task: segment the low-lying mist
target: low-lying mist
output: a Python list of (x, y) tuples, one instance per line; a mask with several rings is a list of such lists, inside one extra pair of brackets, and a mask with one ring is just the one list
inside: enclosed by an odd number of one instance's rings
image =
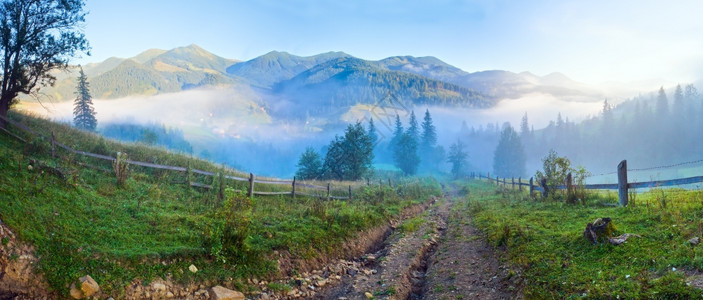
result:
[[(381, 140), (379, 147), (385, 147), (383, 138), (390, 139), (392, 124), (386, 124), (390, 117), (377, 114), (378, 107), (365, 106), (360, 113), (343, 121), (339, 112), (315, 115), (308, 113), (315, 108), (299, 109), (287, 102), (270, 97), (265, 98), (248, 87), (214, 88), (191, 90), (178, 93), (130, 97), (113, 100), (94, 100), (94, 106), (97, 113), (99, 132), (106, 124), (157, 124), (182, 131), (185, 138), (192, 146), (194, 155), (210, 159), (217, 163), (224, 163), (259, 175), (283, 177), (293, 177), (298, 159), (308, 145), (320, 152), (336, 134), (342, 134), (344, 128), (349, 122), (362, 121), (365, 128), (369, 117), (373, 117)], [(520, 98), (502, 100), (495, 107), (487, 109), (467, 109), (454, 107), (418, 106), (411, 109), (397, 111), (406, 129), (410, 110), (414, 111), (421, 123), (425, 110), (429, 110), (437, 129), (438, 143), (446, 149), (461, 136), (462, 130), (499, 130), (504, 122), (508, 122), (516, 128), (526, 112), (535, 130), (545, 127), (560, 114), (571, 121), (579, 121), (598, 114), (603, 103), (589, 100), (560, 99), (548, 94), (530, 94)], [(470, 141), (467, 145), (470, 163), (475, 169), (490, 171), (497, 139), (487, 138)], [(70, 121), (72, 117), (73, 102), (43, 103), (44, 108), (28, 102), (20, 106), (25, 109), (61, 121)], [(391, 163), (389, 155), (377, 155), (376, 163)], [(343, 113), (351, 108), (339, 108)]]

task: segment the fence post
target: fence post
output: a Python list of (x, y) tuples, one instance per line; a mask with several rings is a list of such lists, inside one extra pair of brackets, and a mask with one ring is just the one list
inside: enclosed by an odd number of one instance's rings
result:
[(348, 197), (350, 201), (352, 198), (352, 189), (350, 184), (348, 189), (349, 193), (349, 197)]
[(392, 186), (391, 178), (388, 178), (388, 184), (391, 188)]
[(575, 199), (571, 199), (571, 198), (573, 194), (572, 174), (571, 172), (567, 174), (566, 182), (567, 194), (567, 202), (573, 201), (576, 202)]
[(520, 192), (523, 190), (521, 183), (521, 177), (519, 177), (518, 180), (518, 188)]
[(500, 181), (499, 176), (496, 176), (495, 181), (496, 181), (496, 185), (499, 186), (500, 186)]
[(533, 181), (533, 177), (531, 177), (529, 181), (529, 193), (530, 197), (532, 197), (534, 190)]
[(51, 154), (52, 158), (55, 158), (55, 138), (54, 131), (52, 131), (51, 134)]
[(294, 175), (292, 185), (292, 198), (295, 199), (295, 194), (296, 190), (295, 189), (296, 178)]
[(549, 189), (547, 185), (547, 181), (546, 178), (543, 178), (540, 183), (543, 189), (543, 193), (542, 193), (544, 198), (547, 198), (549, 194)]
[(515, 188), (515, 181), (513, 176), (511, 179), (512, 184), (511, 185), (511, 189), (514, 190)]
[(251, 199), (253, 197), (254, 193), (254, 185), (255, 177), (253, 173), (250, 173), (249, 184), (248, 195)]
[(628, 193), (627, 170), (627, 160), (623, 160), (617, 165), (618, 181), (619, 203), (622, 207), (626, 207), (628, 203)]
[(506, 181), (506, 177), (504, 177), (503, 180), (503, 187), (506, 187), (507, 186)]
[(367, 176), (366, 180), (367, 178), (367, 186), (370, 186), (370, 180)]
[(330, 184), (328, 181), (327, 188), (327, 200), (330, 200)]

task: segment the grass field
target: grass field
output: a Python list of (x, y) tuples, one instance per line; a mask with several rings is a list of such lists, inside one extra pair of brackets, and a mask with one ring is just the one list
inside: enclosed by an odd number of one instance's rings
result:
[[(690, 191), (678, 189), (658, 189), (631, 195), (630, 204), (627, 208), (608, 206), (617, 203), (617, 194), (612, 192), (592, 193), (588, 195), (585, 203), (570, 205), (558, 200), (531, 198), (524, 192), (504, 190), (480, 181), (457, 182), (469, 192), (465, 199), (466, 208), (472, 215), (474, 224), (485, 233), (489, 242), (499, 249), (504, 249), (508, 261), (524, 271), (524, 293), (527, 298), (549, 298), (562, 299), (585, 298), (614, 298), (637, 299), (648, 298), (671, 299), (687, 299), (703, 297), (703, 292), (688, 283), (702, 274), (699, 270), (703, 267), (703, 245), (693, 246), (687, 240), (703, 235), (703, 191)], [(604, 243), (593, 245), (582, 236), (587, 223), (603, 217), (610, 217), (616, 228), (616, 236), (625, 233), (639, 234), (642, 238), (631, 238), (619, 246)]]
[[(90, 274), (107, 294), (120, 297), (129, 281), (140, 278), (145, 284), (157, 278), (169, 277), (179, 283), (200, 282), (217, 283), (232, 279), (241, 290), (247, 291), (246, 278), (269, 278), (277, 273), (273, 251), (286, 251), (298, 258), (308, 258), (329, 253), (346, 239), (365, 229), (378, 225), (397, 215), (405, 208), (441, 193), (440, 185), (432, 179), (422, 180), (397, 188), (356, 186), (354, 199), (349, 201), (327, 201), (307, 197), (273, 196), (249, 198), (235, 190), (246, 190), (246, 182), (227, 182), (226, 198), (220, 200), (216, 191), (191, 188), (183, 184), (186, 175), (182, 172), (155, 170), (130, 165), (130, 174), (124, 186), (117, 185), (109, 163), (59, 152), (59, 158), (51, 158), (47, 141), (13, 130), (27, 140), (27, 145), (0, 131), (0, 218), (24, 241), (34, 245), (40, 260), (38, 268), (47, 278), (51, 287), (66, 296), (69, 284), (85, 274)], [(16, 114), (12, 117), (45, 134), (53, 130), (59, 140), (76, 149), (114, 156), (117, 151), (128, 153), (130, 159), (155, 163), (180, 166), (186, 165), (213, 172), (222, 171), (221, 166), (186, 156), (140, 145), (116, 143), (66, 126), (31, 117)], [(283, 187), (257, 184), (257, 190), (274, 191)], [(28, 167), (30, 160), (40, 160), (45, 167)], [(201, 269), (196, 273), (186, 272), (191, 263)], [(210, 184), (212, 178), (201, 177), (194, 180)], [(98, 168), (86, 168), (78, 163), (90, 164)], [(66, 178), (55, 174), (58, 169)]]

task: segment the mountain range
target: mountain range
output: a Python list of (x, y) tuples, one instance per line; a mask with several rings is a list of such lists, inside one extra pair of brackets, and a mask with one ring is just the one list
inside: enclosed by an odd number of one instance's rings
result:
[[(371, 104), (388, 95), (392, 95), (411, 105), (433, 104), (477, 108), (491, 107), (504, 98), (518, 98), (526, 94), (538, 92), (564, 98), (575, 97), (590, 97), (599, 98), (598, 92), (559, 73), (554, 73), (541, 77), (527, 72), (519, 73), (497, 70), (469, 73), (433, 57), (396, 56), (376, 61), (364, 60), (342, 52), (331, 52), (305, 57), (293, 55), (286, 52), (273, 51), (247, 61), (241, 61), (220, 57), (196, 45), (190, 45), (169, 50), (149, 49), (131, 58), (111, 58), (99, 63), (92, 63), (82, 66), (89, 79), (91, 92), (95, 99), (113, 99), (125, 97), (163, 94), (210, 86), (230, 86), (235, 88), (246, 85), (277, 99), (285, 99), (295, 104), (314, 104), (318, 106), (352, 106), (356, 104)], [(42, 92), (59, 101), (68, 101), (74, 98), (77, 72), (77, 68), (68, 73), (56, 73), (57, 81), (54, 87), (45, 88)]]

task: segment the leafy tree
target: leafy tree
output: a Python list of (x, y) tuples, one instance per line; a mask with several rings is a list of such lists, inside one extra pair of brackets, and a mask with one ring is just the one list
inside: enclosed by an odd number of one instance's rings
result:
[(297, 165), (298, 169), (296, 173), (296, 177), (302, 180), (306, 180), (318, 178), (321, 174), (322, 166), (322, 161), (320, 155), (311, 147), (307, 147), (305, 151), (302, 155)]
[(570, 160), (566, 157), (559, 157), (556, 151), (552, 150), (549, 151), (547, 156), (542, 159), (543, 165), (543, 171), (537, 171), (535, 176), (540, 183), (542, 179), (546, 179), (547, 186), (549, 190), (555, 190), (556, 187), (564, 184), (568, 173), (573, 171)]
[(448, 162), (452, 164), (451, 172), (454, 177), (459, 178), (463, 173), (466, 167), (467, 163), (468, 154), (464, 150), (464, 146), (462, 142), (458, 138), (457, 142), (451, 145), (449, 150), (448, 157)]
[(330, 144), (323, 167), (323, 176), (330, 179), (347, 180), (358, 180), (372, 171), (372, 162), (374, 157), (372, 140), (358, 121), (356, 124), (350, 124), (347, 128), (343, 137), (336, 136)]
[(523, 146), (517, 133), (511, 126), (507, 126), (503, 130), (498, 144), (495, 150), (494, 155), (493, 167), (495, 175), (502, 177), (519, 177), (524, 175), (526, 160)]
[(76, 127), (86, 130), (94, 131), (97, 125), (96, 113), (93, 107), (92, 97), (89, 90), (89, 84), (86, 76), (82, 68), (80, 68), (78, 80), (78, 84), (76, 94), (77, 96), (74, 102), (74, 123)]
[(417, 154), (417, 144), (416, 140), (412, 136), (409, 131), (402, 135), (399, 141), (394, 154), (394, 158), (395, 164), (398, 168), (402, 170), (405, 175), (413, 175), (416, 173), (417, 169), (420, 159)]
[[(56, 79), (51, 70), (67, 70), (69, 59), (81, 52), (86, 52), (90, 49), (88, 43), (80, 29), (80, 25), (84, 22), (83, 0), (64, 0), (60, 1), (44, 0), (1, 0), (0, 5), (0, 65), (2, 72), (0, 79), (0, 116), (6, 116), (9, 109), (17, 100), (19, 93), (36, 95), (40, 86), (53, 85)], [(0, 127), (4, 127), (5, 123), (0, 121)]]

